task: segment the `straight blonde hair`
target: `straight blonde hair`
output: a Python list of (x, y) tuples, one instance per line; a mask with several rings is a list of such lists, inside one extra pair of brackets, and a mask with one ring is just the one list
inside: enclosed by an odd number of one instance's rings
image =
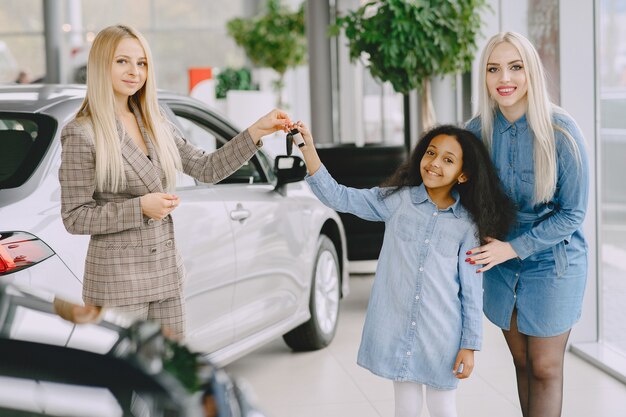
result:
[(135, 39), (142, 45), (147, 61), (147, 74), (144, 86), (129, 98), (129, 106), (131, 102), (141, 116), (145, 128), (153, 144), (165, 176), (166, 183), (164, 188), (168, 191), (173, 191), (176, 186), (176, 172), (182, 169), (181, 159), (174, 138), (170, 123), (161, 112), (158, 104), (152, 56), (148, 43), (142, 35), (132, 27), (123, 25), (114, 25), (101, 30), (95, 38), (89, 54), (87, 69), (87, 94), (77, 114), (77, 118), (85, 118), (92, 127), (96, 152), (96, 190), (116, 193), (123, 189), (126, 184), (121, 147), (121, 139), (118, 134), (115, 115), (114, 94), (112, 85), (111, 72), (115, 51), (121, 39), (130, 38)]
[(568, 115), (566, 111), (551, 102), (546, 84), (545, 72), (538, 53), (530, 41), (521, 34), (513, 32), (501, 32), (491, 37), (483, 50), (480, 60), (479, 85), (479, 99), (477, 116), (480, 117), (482, 138), (488, 148), (492, 149), (493, 137), (493, 126), (498, 104), (491, 96), (487, 88), (486, 79), (487, 64), (490, 56), (495, 47), (503, 42), (507, 42), (516, 48), (520, 55), (525, 69), (527, 84), (527, 103), (526, 116), (534, 142), (534, 164), (535, 178), (534, 203), (549, 202), (553, 197), (556, 190), (557, 176), (557, 163), (555, 130), (562, 132), (567, 139), (570, 146), (580, 162), (580, 151), (574, 139), (570, 133), (558, 126), (554, 125), (552, 117), (554, 113)]

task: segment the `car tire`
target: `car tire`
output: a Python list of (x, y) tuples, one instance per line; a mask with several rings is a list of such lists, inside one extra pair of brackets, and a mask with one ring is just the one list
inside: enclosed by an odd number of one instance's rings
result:
[(308, 321), (284, 335), (283, 338), (288, 346), (295, 351), (305, 351), (316, 350), (326, 347), (332, 340), (335, 334), (338, 322), (340, 291), (341, 284), (339, 262), (337, 252), (333, 243), (327, 236), (321, 235), (318, 240), (316, 257), (312, 277), (309, 306), (311, 317)]

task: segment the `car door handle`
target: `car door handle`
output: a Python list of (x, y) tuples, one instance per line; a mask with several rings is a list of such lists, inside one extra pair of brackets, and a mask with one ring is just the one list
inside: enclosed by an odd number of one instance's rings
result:
[(243, 208), (243, 206), (239, 203), (238, 203), (235, 210), (230, 211), (230, 216), (232, 220), (235, 220), (242, 221), (249, 217), (251, 213), (250, 212), (249, 210)]

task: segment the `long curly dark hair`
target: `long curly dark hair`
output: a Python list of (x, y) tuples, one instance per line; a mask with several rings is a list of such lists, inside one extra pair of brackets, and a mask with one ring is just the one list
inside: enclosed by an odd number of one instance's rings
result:
[(485, 244), (485, 237), (492, 237), (500, 240), (505, 238), (515, 217), (515, 208), (513, 203), (504, 192), (495, 168), (484, 143), (468, 130), (451, 125), (441, 125), (435, 127), (424, 134), (407, 160), (398, 168), (394, 174), (382, 183), (380, 187), (389, 187), (387, 195), (393, 193), (406, 186), (416, 186), (421, 185), (423, 181), (420, 168), (420, 163), (428, 147), (433, 139), (441, 134), (454, 137), (461, 146), (463, 152), (462, 159), (462, 171), (468, 179), (466, 182), (452, 186), (459, 192), (461, 203), (469, 212), (478, 228), (480, 241)]

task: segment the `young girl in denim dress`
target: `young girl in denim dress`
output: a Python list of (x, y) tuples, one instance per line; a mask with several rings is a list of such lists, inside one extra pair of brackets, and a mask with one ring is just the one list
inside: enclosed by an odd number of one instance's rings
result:
[(464, 262), (466, 252), (475, 247), (487, 236), (505, 236), (513, 214), (509, 201), (502, 191), (485, 147), (471, 132), (452, 126), (440, 126), (426, 133), (405, 163), (382, 186), (369, 189), (356, 189), (339, 185), (321, 163), (308, 129), (299, 121), (295, 126), (303, 135), (306, 145), (301, 148), (309, 173), (306, 181), (322, 202), (340, 212), (348, 212), (367, 220), (385, 222), (385, 235), (367, 311), (357, 363), (375, 374), (393, 381), (396, 417), (418, 417), (421, 413), (425, 386), (426, 401), (431, 417), (455, 417), (457, 380), (469, 377), (474, 365), (474, 351), (480, 350), (482, 337), (482, 278), (475, 266)]
[(538, 53), (528, 39), (517, 33), (505, 32), (493, 36), (486, 45), (480, 62), (479, 113), (468, 123), (468, 127), (487, 144), (506, 193), (513, 199), (517, 207), (516, 222), (504, 240), (490, 239), (487, 244), (471, 249), (467, 262), (479, 265), (484, 273), (484, 312), (491, 321), (502, 329), (515, 365), (519, 400), (524, 417), (557, 417), (561, 415), (562, 402), (564, 353), (571, 328), (580, 317), (587, 273), (587, 247), (582, 230), (588, 200), (588, 168), (584, 139), (574, 120), (563, 110), (550, 102), (543, 70)]

